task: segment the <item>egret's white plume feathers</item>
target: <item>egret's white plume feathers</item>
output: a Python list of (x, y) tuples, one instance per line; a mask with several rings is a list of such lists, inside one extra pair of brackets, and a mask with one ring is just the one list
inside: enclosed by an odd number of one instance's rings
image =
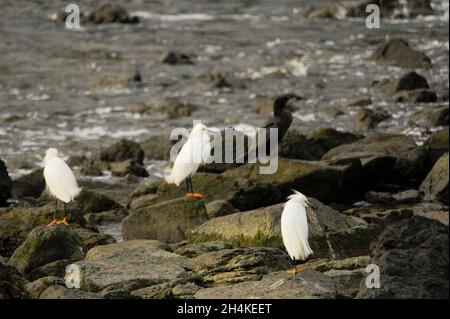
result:
[(80, 193), (81, 189), (79, 188), (74, 175), (72, 171), (64, 161), (64, 160), (58, 157), (58, 150), (51, 148), (47, 150), (44, 160), (45, 167), (43, 173), (46, 183), (47, 189), (50, 195), (66, 203), (73, 201), (76, 196)]
[(283, 241), (287, 251), (291, 258), (297, 260), (304, 260), (313, 253), (313, 252), (309, 245), (308, 238), (308, 227), (306, 211), (306, 206), (308, 203), (307, 197), (298, 191), (292, 190), (295, 192), (287, 198), (290, 199), (285, 203), (281, 218), (281, 229)]

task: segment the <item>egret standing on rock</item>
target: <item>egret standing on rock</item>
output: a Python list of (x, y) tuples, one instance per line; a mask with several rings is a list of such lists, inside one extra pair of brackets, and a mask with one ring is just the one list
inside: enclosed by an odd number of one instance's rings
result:
[[(61, 224), (68, 225), (67, 220), (67, 203), (74, 200), (75, 197), (79, 194), (81, 190), (78, 185), (74, 175), (72, 171), (64, 161), (64, 160), (58, 157), (58, 151), (54, 148), (49, 148), (46, 152), (44, 160), (45, 167), (43, 173), (46, 183), (46, 187), (51, 196), (55, 198), (55, 207), (53, 221), (48, 225)], [(64, 219), (61, 221), (56, 220), (57, 202), (58, 199), (64, 202)]]
[(192, 177), (196, 172), (202, 163), (206, 163), (210, 156), (211, 146), (207, 127), (202, 124), (196, 124), (193, 128), (187, 140), (181, 149), (174, 162), (174, 164), (170, 175), (165, 177), (167, 183), (179, 185), (183, 180), (186, 180), (186, 185), (187, 191), (186, 196), (191, 197), (203, 198), (205, 195), (193, 192)]
[(290, 273), (297, 274), (297, 266), (296, 264), (297, 260), (304, 260), (313, 253), (309, 245), (308, 238), (308, 227), (306, 211), (307, 206), (312, 207), (309, 203), (307, 197), (298, 191), (293, 190), (294, 194), (290, 195), (287, 202), (285, 203), (281, 218), (281, 231), (284, 244), (287, 251), (293, 261), (294, 267), (293, 269), (288, 271)]

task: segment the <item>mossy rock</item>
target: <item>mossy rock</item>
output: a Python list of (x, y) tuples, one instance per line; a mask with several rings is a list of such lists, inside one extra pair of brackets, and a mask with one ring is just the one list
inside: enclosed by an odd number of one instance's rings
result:
[(133, 239), (155, 239), (170, 243), (182, 241), (186, 239), (186, 235), (192, 228), (205, 222), (208, 218), (205, 206), (202, 200), (186, 198), (180, 198), (163, 202), (156, 205), (145, 207), (133, 212), (122, 221), (122, 232), (124, 239), (128, 240)]
[(99, 160), (105, 162), (122, 162), (130, 159), (135, 161), (138, 163), (143, 164), (144, 152), (138, 143), (129, 140), (123, 139), (118, 142), (100, 151), (100, 152), (93, 156), (93, 160)]
[(40, 226), (32, 230), (26, 239), (15, 251), (11, 257), (10, 263), (22, 272), (27, 273), (38, 267), (45, 265), (51, 262), (63, 259), (76, 260), (80, 260), (84, 258), (86, 248), (79, 237), (65, 225), (55, 225), (50, 227), (46, 226)]

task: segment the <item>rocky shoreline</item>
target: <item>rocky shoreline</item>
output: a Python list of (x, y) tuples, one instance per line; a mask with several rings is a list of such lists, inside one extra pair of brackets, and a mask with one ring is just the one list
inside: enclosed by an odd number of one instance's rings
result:
[[(117, 138), (82, 146), (80, 151), (68, 153), (67, 163), (73, 168), (83, 191), (68, 208), (70, 225), (45, 226), (52, 220), (53, 204), (46, 192), (41, 168), (16, 156), (0, 157), (0, 298), (63, 299), (137, 298), (141, 299), (262, 298), (448, 298), (449, 152), (449, 115), (447, 85), (436, 79), (436, 75), (448, 79), (448, 73), (436, 71), (436, 63), (442, 68), (442, 57), (429, 56), (425, 50), (396, 30), (391, 37), (376, 41), (370, 56), (359, 58), (378, 70), (395, 70), (395, 76), (377, 76), (368, 89), (355, 93), (356, 88), (334, 90), (325, 82), (316, 81), (303, 91), (343, 91), (346, 99), (343, 105), (330, 103), (325, 110), (312, 107), (330, 101), (302, 99), (298, 102), (297, 117), (280, 144), (278, 168), (276, 174), (260, 175), (257, 164), (246, 164), (238, 167), (206, 165), (192, 178), (196, 190), (207, 195), (204, 199), (185, 198), (183, 188), (168, 184), (152, 169), (154, 165), (166, 166), (171, 145), (167, 128), (158, 127), (146, 138)], [(126, 101), (126, 114), (138, 122), (144, 116), (174, 126), (188, 123), (194, 118), (221, 116), (218, 111), (193, 102), (190, 94), (167, 97), (165, 89), (177, 90), (174, 78), (190, 80), (189, 68), (201, 67), (202, 60), (178, 50), (170, 50), (153, 65), (180, 69), (168, 77), (149, 82), (144, 65), (139, 71), (113, 72), (111, 76), (98, 76), (91, 90), (100, 96), (113, 87), (142, 94), (141, 88), (156, 86), (162, 88), (150, 105), (138, 97)], [(304, 270), (295, 276), (286, 273), (291, 263), (281, 240), (280, 221), (283, 203), (293, 188), (310, 197), (316, 212), (308, 211), (311, 249), (315, 252), (302, 266)], [(205, 90), (205, 81), (221, 94), (235, 94), (243, 100), (244, 92), (251, 93), (256, 81), (263, 88), (271, 81), (287, 89), (294, 75), (281, 69), (254, 79), (223, 70), (206, 75), (196, 70), (195, 83), (184, 82), (196, 94)], [(329, 23), (364, 17), (364, 2), (340, 1), (318, 7), (305, 6), (291, 14), (311, 23)], [(136, 16), (115, 5), (107, 5), (83, 14), (83, 21), (90, 27), (139, 28), (145, 21), (142, 13)], [(388, 1), (382, 14), (385, 19), (416, 19), (434, 14), (430, 1), (417, 1), (418, 5), (408, 9), (408, 16), (398, 16), (400, 1)], [(252, 116), (264, 117), (271, 112), (269, 95), (259, 94), (242, 108)], [(80, 289), (67, 289), (65, 277), (67, 265), (76, 265), (81, 272)], [(365, 284), (370, 264), (378, 265), (380, 272), (380, 288), (370, 289)], [(311, 118), (321, 113), (334, 119), (326, 125), (304, 126), (300, 119)], [(0, 118), (1, 123), (13, 131), (22, 124), (21, 119)], [(400, 112), (408, 128), (395, 128)], [(68, 150), (79, 146), (78, 142), (70, 140), (62, 142)], [(51, 23), (62, 24), (65, 16), (57, 13)], [(112, 225), (120, 237), (101, 231)], [(338, 122), (343, 113), (352, 115), (350, 121)], [(418, 138), (408, 133), (415, 130), (425, 133)], [(340, 97), (329, 95), (330, 100), (339, 101)], [(94, 115), (88, 112), (80, 122)], [(275, 50), (273, 56), (286, 54)]]

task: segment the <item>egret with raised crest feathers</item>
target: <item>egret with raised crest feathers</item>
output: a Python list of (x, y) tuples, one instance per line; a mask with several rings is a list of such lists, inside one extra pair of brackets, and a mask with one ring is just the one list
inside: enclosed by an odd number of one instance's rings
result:
[(308, 241), (308, 226), (306, 210), (307, 205), (312, 208), (306, 196), (294, 189), (294, 194), (290, 195), (287, 202), (285, 203), (281, 218), (281, 231), (284, 245), (289, 255), (293, 261), (294, 269), (287, 271), (290, 273), (297, 274), (297, 260), (304, 260), (313, 253)]

